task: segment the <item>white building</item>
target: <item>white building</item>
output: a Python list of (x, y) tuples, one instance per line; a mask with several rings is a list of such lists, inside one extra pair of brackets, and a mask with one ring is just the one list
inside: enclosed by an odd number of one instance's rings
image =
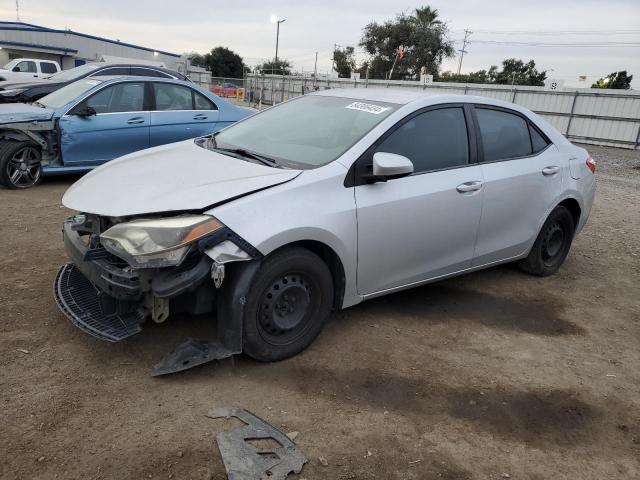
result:
[(185, 62), (180, 55), (95, 36), (68, 30), (60, 30), (19, 22), (0, 22), (0, 67), (15, 58), (38, 58), (58, 61), (63, 69), (69, 69), (89, 62), (104, 61), (133, 62), (153, 64), (183, 71), (185, 70)]

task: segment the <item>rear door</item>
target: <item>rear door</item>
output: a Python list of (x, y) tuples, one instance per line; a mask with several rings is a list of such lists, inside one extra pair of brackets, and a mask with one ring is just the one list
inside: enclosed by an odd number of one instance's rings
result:
[[(89, 97), (60, 119), (61, 139), (63, 163), (72, 165), (77, 164), (95, 165), (129, 153), (149, 147), (150, 112), (145, 110), (145, 82), (124, 82), (109, 85)], [(86, 117), (75, 115), (74, 111), (86, 105), (95, 109), (96, 115)]]
[(461, 104), (434, 107), (406, 118), (378, 141), (358, 162), (358, 168), (371, 166), (374, 152), (395, 153), (409, 158), (414, 165), (414, 173), (408, 176), (371, 184), (356, 181), (355, 191), (358, 227), (358, 263), (357, 282), (359, 294), (369, 295), (435, 278), (471, 267), (482, 202), (482, 170), (475, 162), (475, 136), (470, 110), (466, 112)]
[(512, 110), (487, 106), (475, 105), (475, 117), (479, 130), (481, 167), (484, 180), (484, 193), (483, 208), (473, 266), (484, 265), (515, 257), (524, 253), (533, 243), (544, 220), (557, 201), (562, 192), (563, 184), (562, 176), (566, 166), (561, 153), (526, 117)]
[(219, 118), (219, 112), (216, 105), (202, 94), (185, 85), (161, 82), (152, 82), (154, 106), (151, 116), (150, 144), (154, 146), (180, 141), (205, 135), (216, 131)]

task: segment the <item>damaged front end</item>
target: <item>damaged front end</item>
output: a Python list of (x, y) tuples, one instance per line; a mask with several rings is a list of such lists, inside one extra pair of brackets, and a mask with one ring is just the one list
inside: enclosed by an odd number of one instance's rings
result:
[[(59, 307), (75, 326), (101, 340), (116, 342), (141, 332), (143, 321), (149, 318), (158, 323), (164, 322), (171, 313), (183, 312), (197, 314), (217, 311), (219, 340), (183, 344), (157, 367), (156, 374), (170, 373), (242, 352), (242, 303), (235, 293), (243, 291), (243, 281), (248, 289), (250, 273), (256, 270), (261, 253), (212, 216), (184, 214), (169, 217), (113, 218), (87, 214), (80, 214), (65, 220), (63, 227), (65, 249), (71, 261), (62, 267), (56, 276), (54, 294)], [(230, 272), (226, 272), (230, 262), (242, 262)]]

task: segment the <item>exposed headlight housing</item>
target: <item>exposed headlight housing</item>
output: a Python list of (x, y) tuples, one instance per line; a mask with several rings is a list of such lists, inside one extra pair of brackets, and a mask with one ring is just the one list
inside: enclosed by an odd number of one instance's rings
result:
[(189, 244), (224, 227), (222, 223), (214, 217), (206, 215), (186, 215), (169, 218), (159, 219), (144, 219), (121, 223), (110, 228), (100, 235), (102, 245), (111, 253), (125, 260), (134, 268), (155, 268), (179, 265), (186, 255), (189, 248)]

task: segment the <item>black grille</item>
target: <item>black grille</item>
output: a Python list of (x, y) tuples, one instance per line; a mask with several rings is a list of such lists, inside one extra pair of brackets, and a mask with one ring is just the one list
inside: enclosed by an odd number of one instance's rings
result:
[(111, 342), (116, 342), (140, 332), (144, 316), (137, 307), (137, 305), (130, 302), (117, 301), (101, 292), (72, 264), (68, 263), (61, 268), (56, 277), (54, 288), (54, 295), (59, 307), (72, 323), (85, 332), (99, 339)]

